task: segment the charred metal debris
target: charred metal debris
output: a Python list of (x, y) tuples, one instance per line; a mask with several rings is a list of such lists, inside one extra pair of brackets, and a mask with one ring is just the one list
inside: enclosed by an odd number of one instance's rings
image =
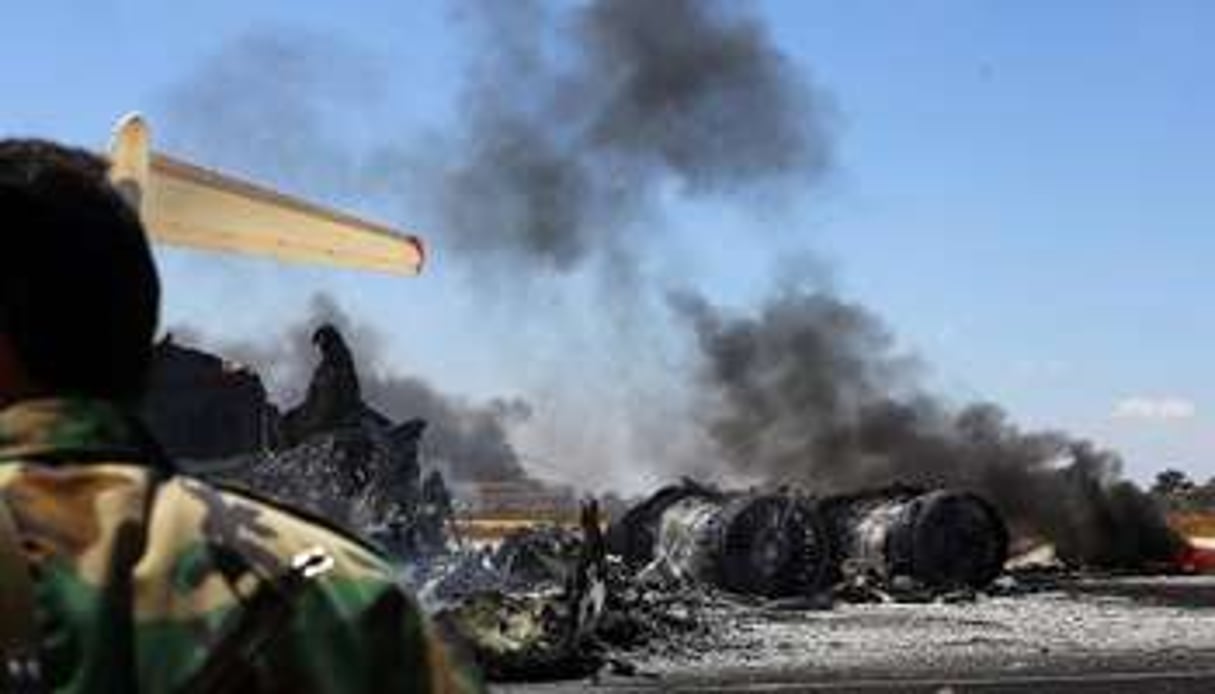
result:
[(818, 498), (791, 490), (728, 493), (689, 481), (663, 489), (631, 509), (608, 529), (609, 549), (633, 569), (677, 581), (692, 581), (734, 593), (779, 599), (814, 596), (838, 589), (842, 585), (867, 585), (898, 592), (946, 591), (984, 588), (1000, 574), (1008, 554), (1009, 530), (993, 506), (979, 496), (967, 492), (900, 487)]
[(271, 404), (261, 380), (254, 372), (202, 351), (176, 344), (170, 336), (157, 346), (143, 417), (166, 451), (189, 473), (282, 500), (378, 542), (394, 555), (420, 558), (449, 552), (454, 538), (452, 496), (442, 470), (424, 467), (419, 449), (427, 424), (419, 418), (397, 423), (363, 401), (353, 357), (341, 334), (329, 324), (316, 329), (312, 341), (322, 357), (314, 371), (303, 402), (283, 412)]
[(161, 345), (146, 413), (150, 426), (191, 472), (286, 500), (371, 538), (402, 563), (402, 576), (453, 639), (463, 644), (494, 681), (581, 677), (606, 670), (634, 675), (629, 653), (709, 647), (728, 633), (719, 626), (733, 610), (826, 609), (836, 600), (918, 600), (971, 594), (989, 588), (1003, 569), (1009, 550), (1009, 531), (996, 509), (981, 497), (965, 491), (892, 487), (848, 495), (816, 496), (793, 489), (729, 491), (687, 481), (666, 487), (620, 512), (607, 524), (594, 500), (584, 504), (578, 525), (527, 526), (491, 541), (470, 541), (458, 532), (456, 505), (440, 470), (427, 469), (418, 452), (426, 424), (419, 419), (396, 423), (363, 402), (352, 354), (337, 330), (323, 325), (312, 339), (322, 356), (302, 404), (282, 414), (269, 403), (258, 376), (213, 356), (168, 342)]
[(603, 530), (594, 501), (584, 507), (579, 530), (552, 526), (522, 530), (506, 536), (499, 544), (430, 564), (430, 574), (420, 579), (420, 596), (446, 628), (468, 646), (491, 678), (500, 681), (582, 677), (605, 669), (632, 675), (630, 653), (711, 648), (723, 635), (722, 625), (750, 610), (828, 609), (835, 600), (864, 601), (971, 599), (1001, 574), (1008, 550), (1008, 530), (991, 505), (974, 494), (945, 490), (922, 491), (903, 487), (821, 498), (789, 490), (729, 492), (686, 481), (660, 490), (632, 507)]

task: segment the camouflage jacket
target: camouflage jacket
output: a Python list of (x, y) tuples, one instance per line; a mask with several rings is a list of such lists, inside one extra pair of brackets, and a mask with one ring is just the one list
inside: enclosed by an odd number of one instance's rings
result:
[[(262, 612), (272, 627), (246, 653), (224, 667), (238, 672), (239, 691), (328, 692), (459, 691), (480, 689), (475, 675), (453, 664), (410, 598), (392, 581), (390, 568), (377, 554), (351, 539), (263, 501), (175, 474), (152, 446), (140, 442), (140, 428), (114, 406), (94, 400), (49, 400), (24, 401), (0, 412), (0, 490), (11, 511), (34, 575), (42, 666), (49, 689), (64, 692), (165, 692), (178, 690), (252, 624), (256, 633)], [(283, 588), (294, 559), (317, 547), (332, 562), (326, 573)], [(278, 596), (288, 610), (265, 610), (265, 595)]]

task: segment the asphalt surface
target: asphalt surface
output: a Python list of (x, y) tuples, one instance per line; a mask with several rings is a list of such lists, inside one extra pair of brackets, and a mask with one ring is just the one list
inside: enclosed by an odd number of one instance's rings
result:
[(554, 683), (501, 686), (496, 691), (562, 694), (569, 692), (602, 692), (606, 694), (621, 692), (829, 692), (950, 694), (968, 692), (991, 694), (1039, 692), (1104, 693), (1156, 692), (1184, 694), (1215, 692), (1215, 669), (1205, 669), (1170, 671), (1152, 670), (1109, 672), (1095, 668), (1082, 672), (1015, 674), (995, 672), (956, 676), (859, 676), (822, 679), (815, 676), (737, 679), (704, 679), (683, 682), (662, 680), (648, 682), (619, 680), (594, 683)]
[(518, 684), (497, 688), (505, 692), (739, 691), (750, 692), (1215, 692), (1215, 578), (1141, 578), (1076, 578), (1026, 594), (988, 597), (965, 603), (839, 605), (829, 610), (791, 611), (753, 608), (720, 610), (705, 617), (710, 628), (698, 638), (662, 644), (655, 652), (631, 653), (626, 661), (640, 673), (630, 677), (604, 676), (592, 681)]
[(1107, 693), (1138, 692), (1209, 693), (1215, 680), (1215, 670), (1173, 673), (1147, 672), (1111, 673), (1094, 672), (1079, 674), (995, 675), (947, 678), (897, 678), (857, 679), (827, 683), (809, 681), (705, 684), (686, 687), (666, 687), (661, 691), (695, 691), (792, 692), (797, 691), (820, 692), (871, 692), (876, 693), (899, 692), (938, 694), (969, 692), (996, 694), (1032, 692), (1056, 692)]
[(746, 676), (678, 676), (643, 684), (636, 682), (602, 682), (596, 686), (580, 682), (578, 691), (635, 691), (844, 692), (921, 692), (938, 694), (960, 692), (1002, 693), (1007, 692), (1215, 692), (1215, 658), (1200, 655), (1187, 662), (1155, 662), (1153, 657), (1113, 659), (1085, 657), (1044, 662), (1031, 667), (1011, 668), (999, 662), (960, 668), (956, 665), (941, 667), (938, 673), (929, 668), (900, 672), (825, 672), (816, 669), (803, 672), (753, 672)]

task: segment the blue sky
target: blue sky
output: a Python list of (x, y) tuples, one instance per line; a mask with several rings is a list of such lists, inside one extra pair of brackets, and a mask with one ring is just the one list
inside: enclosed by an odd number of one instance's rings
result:
[[(1210, 362), (1215, 333), (1208, 301), (1215, 287), (1215, 92), (1210, 87), (1215, 47), (1209, 40), (1215, 4), (1200, 2), (791, 1), (769, 0), (758, 5), (780, 47), (807, 70), (837, 109), (838, 166), (827, 182), (797, 201), (782, 240), (769, 246), (710, 251), (688, 263), (690, 276), (712, 296), (730, 304), (758, 300), (780, 255), (809, 247), (827, 258), (840, 291), (871, 306), (929, 366), (932, 382), (956, 399), (992, 398), (1029, 425), (1066, 427), (1124, 451), (1132, 474), (1143, 479), (1164, 466), (1180, 466), (1202, 479), (1215, 474), (1215, 383)], [(251, 31), (314, 32), (356, 48), (384, 67), (385, 99), (350, 107), (368, 111), (365, 121), (407, 138), (443, 125), (454, 111), (464, 37), (452, 24), (449, 4), (430, 0), (366, 3), (94, 0), (47, 0), (10, 10), (8, 38), (0, 46), (0, 132), (48, 136), (101, 148), (115, 117), (134, 108), (148, 112), (167, 141), (173, 142), (175, 124), (163, 120), (165, 95), (231, 41)], [(554, 341), (542, 355), (528, 345), (490, 345), (467, 337), (514, 323), (509, 307), (481, 307), (437, 261), (430, 276), (411, 282), (311, 269), (280, 270), (259, 262), (164, 251), (167, 323), (191, 322), (232, 338), (302, 313), (312, 291), (327, 291), (386, 335), (385, 359), (395, 368), (420, 371), (457, 392), (481, 397), (522, 388), (500, 365), (505, 352), (521, 372), (539, 371), (592, 340), (585, 335)], [(727, 238), (738, 211), (688, 209), (674, 223), (716, 239)], [(549, 309), (577, 313), (578, 305), (536, 296)]]

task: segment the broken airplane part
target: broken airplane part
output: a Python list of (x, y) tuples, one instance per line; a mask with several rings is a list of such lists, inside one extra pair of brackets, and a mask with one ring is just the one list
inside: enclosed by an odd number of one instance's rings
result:
[(919, 586), (942, 590), (965, 588), (981, 589), (991, 583), (1001, 572), (1008, 555), (1009, 533), (1006, 523), (994, 506), (981, 496), (965, 491), (946, 489), (925, 491), (907, 487), (892, 487), (856, 494), (824, 498), (818, 506), (829, 533), (835, 540), (836, 558), (844, 574), (865, 574), (889, 585), (910, 581)]
[(669, 573), (719, 586), (732, 592), (778, 598), (810, 595), (824, 588), (830, 565), (829, 540), (811, 504), (805, 499), (789, 494), (749, 494), (723, 499), (689, 496), (671, 505), (663, 514), (659, 530), (657, 552)]
[(629, 510), (608, 529), (608, 548), (634, 570), (649, 565), (666, 575), (711, 584), (733, 592), (779, 598), (813, 594), (822, 589), (830, 573), (831, 543), (810, 499), (787, 493), (727, 493), (689, 481), (664, 488)]
[(158, 242), (204, 250), (266, 256), (285, 261), (323, 264), (412, 276), (420, 271), (424, 258), (423, 245), (416, 237), (308, 202), (151, 150), (149, 126), (142, 117), (133, 113), (119, 121), (110, 148), (111, 180), (139, 212), (151, 239)]
[(648, 566), (673, 577), (690, 579), (738, 593), (777, 598), (811, 595), (834, 584), (863, 578), (891, 588), (906, 584), (937, 591), (986, 587), (1001, 571), (1007, 556), (1009, 537), (1004, 520), (988, 501), (972, 493), (949, 489), (926, 491), (898, 486), (854, 494), (812, 497), (784, 489), (772, 492), (726, 492), (687, 481), (663, 489), (629, 509), (608, 531), (609, 549), (636, 571)]

